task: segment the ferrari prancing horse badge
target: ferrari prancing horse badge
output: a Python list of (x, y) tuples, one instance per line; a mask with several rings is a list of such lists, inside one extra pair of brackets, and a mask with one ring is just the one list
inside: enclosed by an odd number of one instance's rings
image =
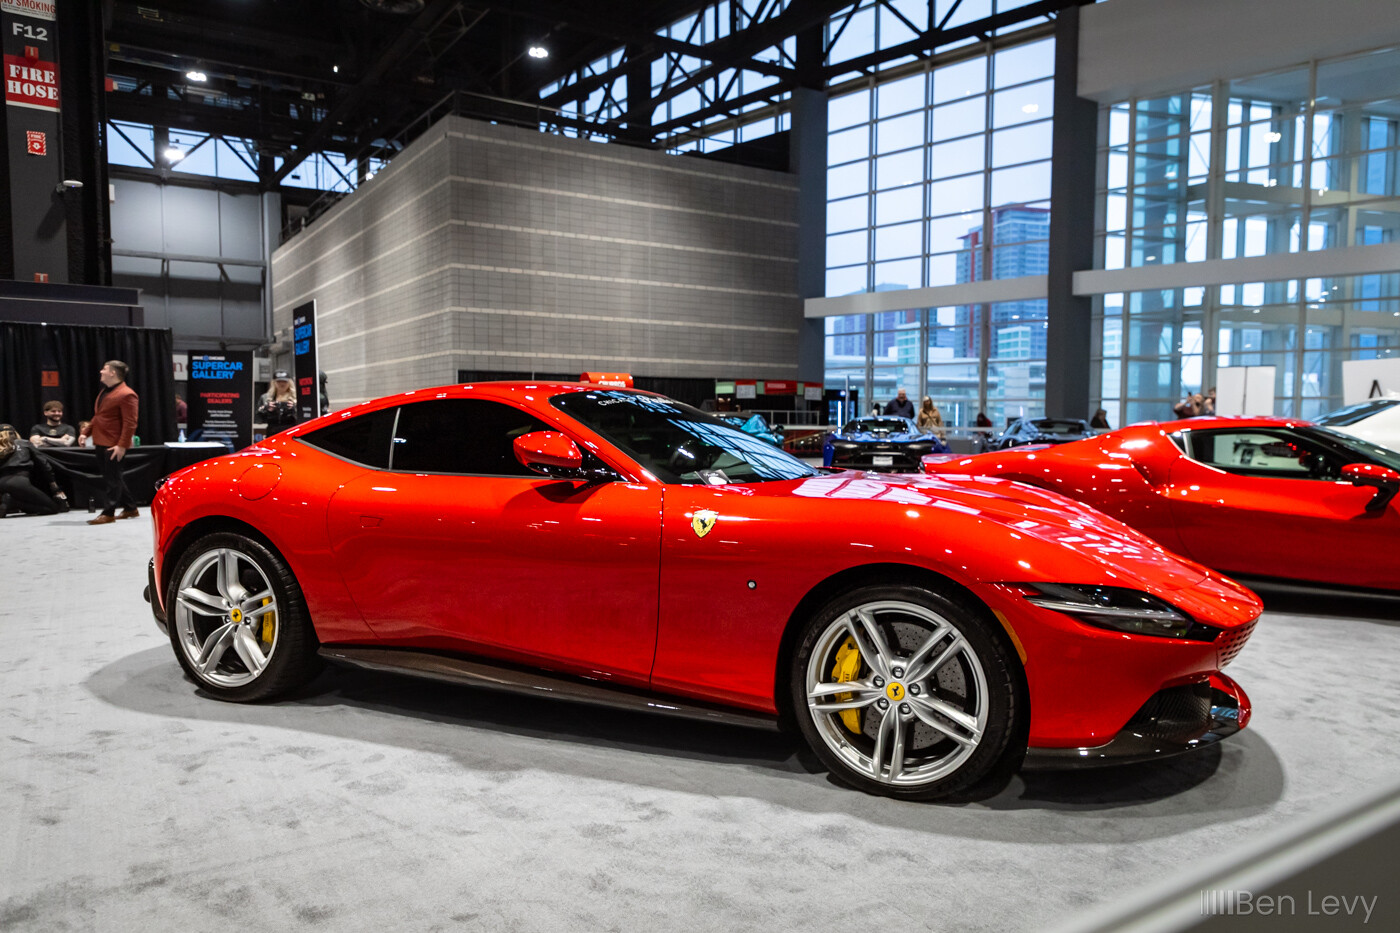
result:
[(711, 510), (699, 510), (694, 513), (690, 525), (698, 537), (703, 538), (712, 530), (717, 522), (718, 513)]

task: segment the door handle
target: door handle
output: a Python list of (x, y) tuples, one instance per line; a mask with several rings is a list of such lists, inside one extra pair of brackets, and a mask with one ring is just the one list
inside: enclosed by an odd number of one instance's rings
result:
[(372, 528), (379, 527), (382, 523), (382, 518), (377, 516), (365, 515), (361, 515), (360, 524), (360, 528)]

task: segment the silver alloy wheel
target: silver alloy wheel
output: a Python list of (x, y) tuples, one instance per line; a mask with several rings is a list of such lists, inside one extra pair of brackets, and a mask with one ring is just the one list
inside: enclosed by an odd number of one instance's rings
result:
[(175, 611), (175, 635), (192, 668), (207, 682), (222, 687), (239, 687), (253, 682), (266, 668), (275, 652), (281, 629), (277, 597), (265, 572), (250, 556), (234, 548), (222, 547), (207, 551), (191, 562), (178, 583)]
[[(908, 601), (886, 600), (865, 603), (834, 619), (819, 636), (807, 662), (805, 690), (813, 724), (828, 748), (861, 775), (892, 787), (915, 788), (932, 783), (956, 771), (977, 749), (987, 728), (989, 699), (986, 677), (981, 660), (954, 624), (934, 610)], [(860, 668), (853, 680), (838, 680), (835, 672), (842, 647), (850, 639), (860, 654)], [(840, 714), (859, 710), (861, 730), (853, 730)]]

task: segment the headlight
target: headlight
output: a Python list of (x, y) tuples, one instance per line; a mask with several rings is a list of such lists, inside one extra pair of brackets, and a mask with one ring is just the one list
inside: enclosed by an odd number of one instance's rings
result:
[(1171, 604), (1147, 593), (1126, 588), (1096, 585), (1035, 583), (1025, 587), (1025, 598), (1035, 605), (1070, 615), (1088, 624), (1127, 633), (1212, 642), (1222, 630), (1195, 621)]

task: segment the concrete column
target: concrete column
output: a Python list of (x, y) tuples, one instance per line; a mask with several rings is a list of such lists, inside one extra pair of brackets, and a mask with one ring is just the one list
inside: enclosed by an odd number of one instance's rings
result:
[[(827, 96), (821, 74), (822, 36), (820, 29), (813, 28), (798, 34), (796, 59), (800, 85), (792, 94), (790, 149), (790, 169), (798, 179), (798, 294), (801, 299), (824, 297), (825, 285), (827, 122)], [(798, 379), (817, 383), (824, 378), (824, 320), (802, 318), (799, 324)]]
[(1093, 250), (1097, 108), (1094, 102), (1078, 97), (1079, 7), (1072, 6), (1060, 11), (1056, 26), (1050, 239), (1048, 254), (1047, 352), (1045, 413), (1050, 417), (1087, 417), (1091, 414), (1089, 392), (1090, 379), (1092, 299), (1073, 295), (1073, 272), (1092, 268)]

